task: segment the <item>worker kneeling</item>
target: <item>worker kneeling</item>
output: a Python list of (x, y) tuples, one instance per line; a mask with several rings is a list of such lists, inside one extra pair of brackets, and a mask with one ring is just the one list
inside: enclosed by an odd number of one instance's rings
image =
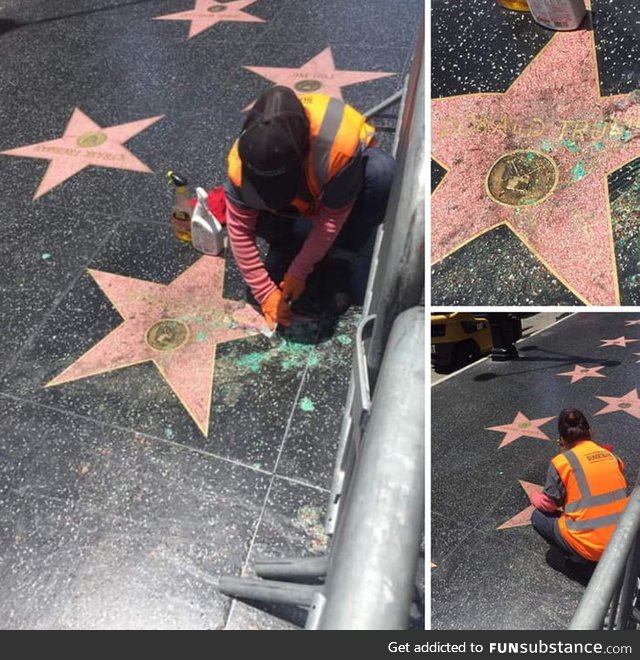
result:
[[(254, 298), (260, 305), (269, 327), (290, 324), (292, 312), (290, 306), (315, 288), (319, 290), (331, 279), (342, 298), (335, 311), (345, 311), (345, 300), (362, 305), (375, 239), (375, 228), (383, 220), (395, 169), (395, 159), (373, 145), (374, 130), (365, 117), (343, 101), (321, 94), (307, 94), (299, 98), (289, 87), (275, 86), (264, 93), (249, 112), (241, 131), (228, 156), (228, 180), (225, 188), (227, 205), (226, 218), (230, 246), (239, 269)], [(342, 248), (350, 256), (339, 265), (326, 260), (331, 246)], [(263, 264), (256, 242), (256, 236), (266, 240), (269, 249)]]
[(590, 577), (614, 531), (619, 518), (627, 503), (627, 485), (624, 475), (624, 463), (606, 447), (592, 441), (592, 433), (588, 422), (583, 413), (575, 409), (565, 409), (560, 414), (558, 423), (559, 437), (557, 442), (561, 452), (551, 460), (544, 490), (540, 493), (533, 493), (530, 497), (531, 502), (536, 508), (531, 518), (532, 526), (551, 545), (547, 555), (547, 562), (551, 567), (584, 584)]

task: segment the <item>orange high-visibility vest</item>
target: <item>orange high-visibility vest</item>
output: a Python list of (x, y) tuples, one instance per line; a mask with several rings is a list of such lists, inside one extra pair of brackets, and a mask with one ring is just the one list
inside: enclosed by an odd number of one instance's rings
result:
[[(292, 203), (302, 215), (312, 215), (324, 185), (344, 167), (348, 164), (360, 148), (368, 146), (372, 142), (375, 129), (366, 122), (366, 118), (352, 107), (342, 101), (323, 94), (308, 94), (299, 97), (310, 123), (310, 150), (304, 167), (306, 190), (300, 191)], [(237, 139), (228, 154), (228, 177), (236, 188), (242, 189), (242, 165), (238, 150)]]
[(618, 459), (609, 451), (589, 440), (584, 440), (575, 445), (572, 449), (555, 456), (551, 461), (558, 473), (566, 492), (566, 499), (558, 524), (561, 535), (570, 547), (583, 557), (593, 561), (598, 561), (615, 528), (620, 515), (627, 503), (627, 485)]

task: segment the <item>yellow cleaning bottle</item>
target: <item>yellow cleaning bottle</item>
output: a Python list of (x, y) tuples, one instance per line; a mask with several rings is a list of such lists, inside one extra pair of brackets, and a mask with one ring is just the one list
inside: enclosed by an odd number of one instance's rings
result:
[(182, 241), (191, 242), (191, 227), (192, 207), (189, 202), (187, 182), (185, 178), (178, 174), (172, 171), (168, 171), (167, 175), (169, 182), (175, 185), (175, 194), (171, 221), (173, 230), (175, 237)]
[(507, 9), (522, 11), (529, 11), (527, 0), (497, 0), (498, 4), (503, 7)]

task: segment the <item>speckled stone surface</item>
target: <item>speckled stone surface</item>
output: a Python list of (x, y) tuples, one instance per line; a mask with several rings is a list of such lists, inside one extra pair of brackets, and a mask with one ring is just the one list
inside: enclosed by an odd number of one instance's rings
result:
[[(627, 482), (633, 484), (640, 468), (639, 420), (622, 409), (600, 415), (607, 402), (596, 397), (621, 397), (637, 386), (638, 358), (633, 344), (601, 347), (602, 340), (623, 336), (640, 339), (639, 326), (627, 324), (640, 316), (627, 314), (578, 313), (517, 344), (519, 359), (508, 362), (483, 361), (432, 386), (431, 474), (432, 478), (432, 562), (432, 628), (439, 629), (564, 629), (568, 625), (584, 588), (548, 567), (544, 558), (547, 546), (528, 524), (498, 529), (530, 505), (520, 481), (543, 485), (549, 461), (556, 453), (557, 414), (565, 407), (575, 407), (583, 411), (595, 432), (595, 441), (610, 444), (626, 463)], [(506, 434), (490, 428), (511, 423), (519, 410), (530, 420), (552, 418), (539, 427), (549, 439), (521, 436), (499, 447)], [(573, 370), (576, 364), (588, 368), (599, 365), (604, 378), (584, 378), (575, 381), (560, 374)]]
[(431, 285), (432, 305), (474, 305), (481, 299), (486, 305), (536, 305), (543, 295), (548, 305), (583, 305), (581, 301), (543, 266), (508, 226), (502, 225), (483, 234), (449, 256), (431, 267)]
[[(495, 0), (474, 0), (468, 3), (433, 2), (433, 49), (433, 156), (448, 172), (432, 196), (432, 260), (437, 263), (451, 259), (470, 241), (503, 221), (511, 225), (542, 267), (564, 283), (583, 303), (597, 305), (638, 304), (634, 284), (637, 277), (637, 247), (619, 236), (632, 234), (633, 221), (639, 210), (637, 168), (631, 177), (628, 169), (640, 156), (636, 140), (640, 126), (637, 53), (640, 43), (640, 33), (632, 17), (638, 12), (634, 2), (627, 1), (613, 7), (610, 2), (593, 2), (593, 22), (590, 14), (579, 31), (554, 33), (535, 23), (527, 12), (508, 11), (498, 6)], [(516, 165), (517, 174), (500, 183), (489, 175), (496, 170), (498, 157), (528, 149), (528, 159), (536, 160), (535, 151), (557, 171), (557, 182), (546, 189), (541, 181), (534, 182), (527, 172), (540, 170)], [(516, 191), (526, 178), (528, 187), (540, 184), (547, 195), (519, 202), (500, 195), (500, 185)], [(556, 304), (554, 286), (540, 291), (533, 304)], [(493, 278), (508, 282), (519, 266), (503, 264)], [(466, 263), (466, 280), (485, 267), (481, 261)], [(468, 304), (492, 304), (482, 287)], [(450, 288), (436, 276), (433, 287)], [(614, 194), (625, 198), (617, 208), (613, 203)], [(581, 260), (590, 262), (588, 272), (580, 266)], [(626, 167), (627, 177), (618, 176)]]
[[(325, 551), (322, 527), (350, 367), (353, 334), (360, 310), (355, 308), (328, 333), (313, 322), (271, 340), (259, 334), (217, 345), (208, 434), (204, 433), (150, 361), (48, 387), (44, 386), (123, 322), (121, 316), (87, 269), (168, 285), (196, 263), (200, 255), (172, 235), (170, 219), (173, 191), (165, 180), (168, 168), (185, 175), (191, 186), (210, 188), (224, 182), (226, 154), (242, 125), (244, 108), (272, 84), (243, 66), (296, 68), (329, 47), (337, 70), (394, 74), (343, 86), (342, 96), (364, 112), (399, 90), (409, 66), (423, 4), (420, 0), (347, 2), (256, 0), (242, 10), (262, 21), (221, 21), (188, 39), (189, 22), (153, 19), (194, 8), (196, 0), (5, 0), (0, 8), (0, 95), (2, 110), (0, 153), (21, 148), (46, 143), (63, 137), (76, 107), (101, 129), (161, 117), (120, 144), (148, 169), (121, 169), (93, 164), (77, 171), (73, 144), (54, 162), (28, 154), (0, 155), (2, 234), (0, 257), (0, 519), (0, 628), (289, 629), (304, 625), (304, 614), (233, 601), (216, 590), (219, 577), (251, 572), (255, 556), (294, 556)], [(227, 252), (222, 292), (225, 299), (244, 301), (245, 288), (231, 255)], [(380, 126), (394, 126), (398, 104), (381, 115)], [(390, 149), (393, 133), (384, 131), (379, 142)], [(56, 185), (40, 187), (42, 181), (56, 174)], [(420, 628), (420, 611), (411, 624)]]

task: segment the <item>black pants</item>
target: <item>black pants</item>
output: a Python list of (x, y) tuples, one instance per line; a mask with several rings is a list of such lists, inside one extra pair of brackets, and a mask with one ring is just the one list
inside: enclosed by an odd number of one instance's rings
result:
[[(341, 267), (331, 263), (331, 250), (315, 268), (309, 279), (307, 290), (328, 290), (332, 289), (348, 292), (354, 304), (363, 304), (375, 240), (377, 226), (383, 221), (395, 170), (395, 160), (387, 153), (377, 148), (368, 148), (363, 155), (364, 177), (363, 186), (349, 215), (332, 247), (349, 251), (353, 257)], [(312, 229), (312, 221), (307, 218), (286, 218), (264, 212), (260, 214), (256, 226), (256, 235), (267, 241), (269, 250), (265, 259), (265, 268), (274, 282), (279, 283)]]
[(576, 565), (588, 568), (593, 568), (598, 563), (589, 560), (576, 553), (566, 542), (559, 533), (558, 526), (559, 512), (551, 513), (547, 513), (536, 509), (533, 513), (531, 519), (532, 526), (539, 535), (552, 547), (558, 550)]

